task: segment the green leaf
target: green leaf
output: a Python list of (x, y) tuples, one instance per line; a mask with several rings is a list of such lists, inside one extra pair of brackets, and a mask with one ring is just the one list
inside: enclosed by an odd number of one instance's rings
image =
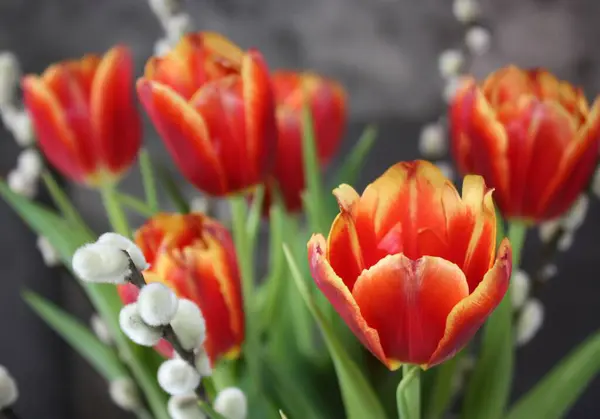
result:
[(93, 334), (81, 322), (42, 297), (31, 291), (24, 291), (23, 297), (30, 307), (43, 319), (59, 334), (85, 359), (94, 367), (99, 374), (109, 381), (129, 375), (127, 371), (113, 351), (105, 345)]
[(310, 292), (288, 247), (284, 244), (284, 252), (294, 280), (300, 295), (310, 310), (322, 333), (336, 370), (348, 419), (382, 419), (386, 417), (383, 409), (377, 396), (361, 371), (348, 355), (344, 348), (335, 336), (330, 326), (316, 304)]
[(250, 208), (248, 212), (248, 216), (246, 224), (247, 234), (249, 245), (253, 247), (255, 243), (257, 235), (259, 230), (265, 194), (265, 188), (263, 185), (259, 185), (255, 190), (253, 194)]
[(134, 211), (143, 216), (148, 217), (152, 217), (157, 212), (151, 208), (147, 203), (131, 195), (122, 192), (118, 192), (114, 195), (120, 204)]
[(505, 419), (529, 419), (533, 418), (558, 419), (565, 417), (569, 410), (591, 381), (600, 371), (600, 332), (596, 332), (577, 347), (541, 379), (539, 383), (519, 400), (508, 413)]
[(451, 359), (436, 367), (432, 372), (434, 373), (433, 382), (428, 400), (424, 406), (426, 409), (426, 413), (425, 417), (428, 419), (439, 419), (443, 418), (449, 407), (452, 397), (452, 385), (457, 369), (458, 364), (464, 352), (462, 351)]
[(142, 148), (139, 154), (139, 166), (146, 198), (146, 204), (152, 211), (154, 213), (158, 212), (159, 208), (157, 195), (156, 184), (153, 171), (152, 161), (148, 149)]
[(64, 191), (50, 172), (47, 171), (42, 174), (42, 179), (54, 203), (59, 210), (68, 222), (77, 227), (85, 231), (91, 235), (91, 231), (82, 218), (79, 212), (72, 203), (68, 196)]
[(377, 128), (373, 125), (368, 125), (364, 130), (360, 137), (342, 164), (335, 176), (333, 186), (336, 187), (342, 183), (346, 183), (351, 185), (357, 181), (362, 169), (367, 156), (374, 144), (377, 136)]
[(209, 404), (203, 401), (199, 401), (199, 406), (203, 413), (210, 419), (226, 419), (226, 418), (213, 409), (213, 407)]
[(179, 212), (185, 214), (190, 212), (190, 207), (188, 202), (175, 181), (170, 172), (166, 167), (162, 166), (158, 166), (158, 175), (159, 179), (167, 194), (173, 204)]

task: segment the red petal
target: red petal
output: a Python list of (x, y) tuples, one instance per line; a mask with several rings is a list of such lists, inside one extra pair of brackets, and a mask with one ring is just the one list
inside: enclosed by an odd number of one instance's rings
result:
[(487, 318), (502, 300), (507, 290), (512, 267), (510, 243), (505, 238), (500, 246), (497, 260), (492, 268), (486, 275), (474, 292), (457, 304), (452, 310), (448, 316), (443, 337), (434, 352), (426, 363), (426, 367), (431, 367), (441, 363), (450, 358), (464, 346), (471, 339)]
[(465, 132), (465, 128), (470, 118), (471, 109), (477, 87), (474, 79), (470, 78), (465, 78), (462, 83), (460, 88), (455, 95), (450, 106), (450, 124), (451, 146), (452, 154), (461, 173), (466, 174), (470, 172), (473, 166), (472, 155), (470, 148), (470, 141)]
[(311, 239), (308, 243), (308, 251), (309, 265), (311, 272), (316, 284), (338, 313), (344, 320), (351, 330), (369, 351), (390, 369), (396, 369), (400, 365), (393, 365), (389, 363), (382, 349), (378, 334), (376, 330), (368, 326), (365, 320), (362, 316), (359, 308), (351, 293), (340, 278), (334, 272), (326, 258), (327, 247), (324, 237), (320, 235), (313, 235)]
[(351, 214), (342, 211), (334, 220), (329, 233), (327, 247), (327, 258), (334, 272), (341, 278), (348, 289), (352, 290), (355, 282), (364, 268), (364, 264), (354, 221)]
[(142, 78), (137, 81), (138, 94), (140, 99), (179, 168), (189, 181), (201, 190), (214, 195), (220, 195), (226, 192), (226, 180), (216, 151), (210, 141), (207, 125), (201, 116), (184, 100), (168, 87)]
[(378, 332), (385, 355), (390, 360), (402, 363), (422, 364), (427, 362), (436, 348), (444, 333), (447, 318), (453, 307), (468, 295), (468, 287), (465, 276), (458, 266), (439, 257), (426, 256), (414, 261), (401, 254), (388, 256), (362, 274), (355, 285), (353, 295), (367, 324)]
[(128, 168), (132, 164), (139, 149), (141, 140), (141, 122), (135, 104), (132, 91), (133, 85), (133, 63), (129, 50), (124, 47), (115, 47), (104, 56), (97, 70), (91, 89), (91, 118), (98, 143), (96, 148), (105, 168), (111, 173), (117, 174)]

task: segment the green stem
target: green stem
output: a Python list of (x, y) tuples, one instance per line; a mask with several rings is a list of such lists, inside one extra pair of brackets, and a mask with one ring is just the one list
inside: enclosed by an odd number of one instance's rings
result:
[(50, 172), (44, 172), (42, 175), (42, 179), (55, 204), (67, 221), (79, 227), (87, 233), (92, 234), (91, 230), (83, 220), (80, 214), (72, 203), (68, 196), (55, 179)]
[(100, 190), (103, 202), (111, 225), (114, 231), (115, 232), (129, 238), (131, 233), (126, 215), (118, 200), (118, 193), (114, 183), (106, 182), (101, 185)]
[(128, 207), (141, 215), (148, 217), (155, 215), (156, 211), (153, 209), (145, 202), (128, 194), (122, 193), (116, 193), (116, 197), (120, 203), (124, 206)]
[(403, 373), (403, 376), (397, 388), (396, 396), (399, 418), (402, 419), (421, 419), (421, 395), (420, 374), (421, 368), (416, 365), (403, 365), (402, 369)]
[(508, 234), (508, 238), (511, 244), (512, 248), (512, 265), (513, 273), (519, 268), (521, 257), (522, 250), (524, 243), (527, 229), (527, 225), (525, 223), (516, 221), (509, 222)]
[(152, 162), (149, 153), (146, 149), (141, 149), (139, 156), (139, 162), (143, 185), (145, 193), (147, 206), (151, 209), (153, 213), (158, 212), (159, 207), (158, 202), (155, 178), (154, 178)]

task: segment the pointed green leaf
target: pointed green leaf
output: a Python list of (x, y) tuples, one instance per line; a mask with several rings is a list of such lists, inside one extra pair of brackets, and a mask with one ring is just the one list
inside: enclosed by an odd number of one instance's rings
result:
[(310, 310), (323, 335), (330, 354), (334, 363), (346, 410), (347, 419), (382, 419), (386, 417), (383, 409), (377, 396), (361, 371), (348, 355), (344, 348), (335, 336), (330, 326), (316, 304), (310, 292), (288, 247), (284, 245), (284, 252), (295, 283), (300, 295)]
[(533, 418), (558, 419), (566, 417), (569, 410), (591, 381), (600, 371), (600, 331), (589, 337), (562, 360), (526, 394), (511, 408), (505, 419), (529, 419)]
[(68, 222), (77, 227), (91, 234), (91, 231), (82, 218), (79, 212), (75, 207), (63, 189), (49, 171), (42, 174), (42, 179), (54, 203), (59, 210)]
[(62, 336), (65, 341), (93, 366), (100, 375), (104, 376), (106, 380), (110, 381), (121, 377), (128, 376), (127, 371), (113, 351), (105, 345), (78, 320), (35, 293), (28, 291), (24, 291), (23, 297), (30, 307), (58, 333)]
[(155, 214), (159, 209), (155, 178), (154, 176), (152, 162), (148, 149), (142, 148), (139, 154), (139, 166), (146, 198), (146, 204)]
[(431, 372), (434, 374), (432, 387), (426, 404), (424, 405), (426, 412), (425, 418), (429, 419), (439, 419), (443, 418), (449, 407), (452, 400), (452, 391), (453, 383), (457, 369), (458, 364), (464, 352), (462, 351), (450, 359), (437, 367)]
[(253, 194), (250, 208), (248, 212), (248, 216), (246, 224), (247, 234), (249, 245), (253, 247), (255, 243), (258, 232), (259, 231), (262, 214), (263, 205), (265, 194), (265, 189), (263, 185), (259, 185), (255, 190)]
[(178, 186), (176, 182), (170, 172), (166, 167), (162, 166), (158, 166), (158, 176), (161, 183), (167, 193), (169, 198), (177, 210), (181, 213), (185, 214), (190, 212), (190, 207), (188, 202)]
[(365, 162), (367, 156), (374, 144), (377, 136), (377, 128), (373, 125), (368, 125), (364, 130), (360, 137), (340, 167), (335, 176), (335, 180), (332, 186), (336, 187), (343, 183), (346, 183), (352, 185), (357, 181)]

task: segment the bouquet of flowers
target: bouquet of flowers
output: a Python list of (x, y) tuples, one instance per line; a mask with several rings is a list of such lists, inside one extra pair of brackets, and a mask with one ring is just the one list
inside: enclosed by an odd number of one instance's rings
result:
[[(101, 57), (94, 55), (52, 65), (41, 75), (26, 75), (21, 82), (26, 113), (11, 108), (2, 94), (5, 118), (26, 138), (28, 121), (36, 135), (19, 170), (0, 183), (0, 194), (74, 275), (97, 312), (93, 329), (31, 290), (23, 292), (26, 302), (106, 379), (114, 403), (141, 419), (267, 419), (271, 418), (442, 419), (451, 412), (465, 419), (549, 419), (563, 417), (600, 368), (600, 333), (580, 344), (520, 399), (509, 405), (517, 343), (530, 339), (539, 325), (539, 304), (528, 296), (530, 281), (518, 267), (527, 230), (545, 222), (554, 245), (582, 219), (578, 199), (590, 182), (597, 163), (600, 134), (599, 103), (589, 106), (582, 92), (544, 70), (524, 70), (511, 66), (495, 71), (482, 84), (467, 76), (454, 81), (449, 110), (451, 153), (463, 177), (461, 192), (440, 168), (427, 160), (401, 161), (386, 169), (361, 192), (352, 187), (377, 133), (369, 126), (335, 174), (332, 186), (323, 180), (322, 170), (338, 150), (347, 118), (345, 92), (338, 83), (311, 72), (271, 71), (257, 49), (243, 50), (219, 33), (189, 32), (167, 44), (147, 62), (143, 76), (135, 81), (129, 49), (117, 45)], [(183, 176), (210, 201), (228, 202), (228, 210), (216, 217), (191, 206), (168, 172), (156, 165), (143, 147), (138, 99)], [(51, 172), (101, 194), (112, 232), (92, 232)], [(16, 418), (17, 388), (7, 369), (0, 368), (0, 416)], [(143, 181), (144, 196), (133, 196), (120, 190), (119, 181), (137, 160)], [(39, 174), (55, 205), (51, 208), (31, 200), (33, 174)], [(258, 263), (257, 248), (269, 248), (265, 270)], [(142, 225), (132, 226), (129, 215), (136, 213), (146, 218)], [(445, 69), (456, 61), (456, 55), (444, 55)], [(268, 243), (259, 241), (260, 228), (268, 229)], [(429, 130), (425, 148), (437, 139)], [(163, 209), (161, 194), (170, 198)]]

